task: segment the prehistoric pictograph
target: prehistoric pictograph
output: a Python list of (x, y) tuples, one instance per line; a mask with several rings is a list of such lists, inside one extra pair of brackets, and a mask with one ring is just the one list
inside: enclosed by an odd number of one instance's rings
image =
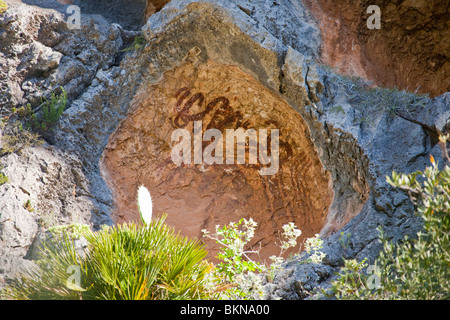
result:
[[(159, 83), (142, 88), (133, 101), (133, 110), (111, 137), (102, 158), (103, 175), (115, 194), (116, 207), (114, 217), (118, 223), (133, 220), (138, 221), (135, 206), (135, 195), (129, 190), (135, 190), (142, 183), (149, 189), (153, 197), (156, 214), (168, 213), (167, 222), (175, 226), (185, 235), (201, 237), (201, 229), (214, 230), (215, 226), (250, 217), (258, 222), (259, 228), (255, 245), (261, 245), (262, 257), (267, 258), (270, 254), (278, 253), (277, 238), (283, 224), (293, 221), (303, 232), (303, 236), (311, 236), (320, 231), (325, 222), (332, 196), (330, 178), (323, 168), (314, 145), (310, 140), (308, 127), (299, 114), (285, 101), (236, 67), (226, 66), (210, 61), (195, 66), (189, 63), (167, 72)], [(182, 142), (174, 132), (185, 132), (185, 162), (173, 163), (173, 150), (179, 151)], [(230, 131), (235, 134), (239, 131), (246, 134), (243, 140), (229, 138)], [(261, 168), (267, 168), (272, 164), (273, 174), (260, 175)], [(264, 163), (262, 152), (267, 154), (269, 161)], [(279, 132), (275, 145), (273, 132)], [(231, 149), (233, 162), (227, 156)], [(208, 156), (216, 160), (207, 162)], [(213, 248), (215, 243), (206, 243)]]

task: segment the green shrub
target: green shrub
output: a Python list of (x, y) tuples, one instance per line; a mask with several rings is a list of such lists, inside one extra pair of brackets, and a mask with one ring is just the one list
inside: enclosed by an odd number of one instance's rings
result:
[[(114, 227), (107, 227), (97, 233), (80, 229), (89, 243), (88, 248), (84, 253), (77, 252), (74, 245), (74, 240), (63, 231), (59, 237), (55, 234), (57, 240), (45, 246), (38, 262), (38, 269), (30, 271), (12, 284), (6, 292), (7, 297), (14, 299), (62, 299), (115, 300), (182, 299), (207, 299), (214, 293), (207, 287), (206, 276), (211, 270), (210, 264), (205, 260), (206, 252), (200, 243), (175, 234), (173, 229), (164, 224), (164, 218), (155, 221), (146, 228), (133, 224), (125, 224)], [(79, 281), (70, 278), (75, 269), (79, 274)]]
[(141, 49), (145, 46), (146, 42), (145, 37), (142, 35), (137, 35), (134, 39), (132, 44), (130, 46), (123, 49), (122, 52), (132, 51), (136, 50), (136, 51)]
[(63, 87), (61, 87), (61, 95), (56, 95), (53, 91), (49, 100), (45, 98), (40, 107), (41, 112), (37, 113), (31, 108), (31, 104), (27, 104), (18, 108), (13, 108), (10, 116), (6, 117), (2, 117), (0, 124), (0, 128), (3, 132), (1, 144), (0, 155), (11, 153), (16, 153), (20, 154), (22, 150), (28, 147), (32, 147), (43, 143), (40, 137), (50, 132), (64, 111), (67, 103), (67, 96)]
[(33, 117), (31, 121), (31, 126), (39, 131), (44, 132), (49, 131), (57, 122), (64, 111), (67, 103), (67, 95), (63, 87), (60, 88), (62, 92), (59, 96), (52, 92), (50, 99), (45, 99), (41, 106), (42, 110), (42, 118), (40, 119)]
[[(221, 261), (216, 266), (210, 278), (212, 282), (217, 284), (220, 299), (247, 299), (264, 298), (263, 283), (267, 281), (272, 281), (276, 272), (281, 268), (284, 261), (283, 255), (285, 251), (297, 245), (297, 238), (301, 235), (301, 231), (291, 222), (283, 226), (282, 238), (280, 240), (280, 252), (278, 256), (271, 256), (271, 264), (267, 265), (252, 259), (251, 256), (259, 257), (259, 250), (248, 250), (248, 244), (254, 236), (257, 223), (251, 219), (241, 219), (238, 223), (232, 222), (222, 227), (216, 226), (215, 234), (211, 234), (206, 230), (202, 230), (204, 236), (214, 240), (222, 246), (217, 257)], [(308, 238), (305, 242), (305, 250), (309, 256), (303, 263), (320, 263), (324, 257), (324, 253), (321, 250), (323, 242), (317, 234), (314, 238)]]
[[(360, 263), (354, 260), (346, 261), (337, 280), (333, 284), (333, 290), (336, 296), (341, 299), (397, 299), (446, 300), (450, 298), (450, 243), (449, 239), (450, 231), (450, 169), (447, 165), (440, 171), (437, 163), (431, 158), (432, 165), (423, 172), (418, 171), (407, 175), (394, 173), (386, 179), (391, 185), (407, 190), (423, 222), (424, 226), (415, 239), (406, 238), (401, 243), (393, 244), (385, 240), (382, 231), (380, 238), (383, 244), (383, 249), (376, 261), (376, 266), (371, 268), (373, 273), (365, 273), (364, 268), (368, 266), (364, 261)], [(446, 138), (441, 138), (441, 143), (446, 143)]]
[[(40, 259), (37, 263), (37, 268), (30, 271), (14, 281), (6, 290), (5, 296), (12, 299), (62, 299), (117, 300), (184, 299), (209, 299), (216, 296), (215, 289), (209, 278), (209, 274), (212, 270), (212, 265), (205, 260), (207, 253), (202, 244), (197, 240), (192, 240), (175, 233), (174, 229), (164, 223), (165, 217), (151, 221), (151, 208), (141, 208), (142, 205), (151, 205), (151, 201), (139, 201), (140, 212), (146, 213), (143, 227), (133, 223), (104, 228), (100, 231), (94, 233), (87, 226), (79, 225), (53, 227), (49, 229), (53, 235), (52, 241), (47, 241), (40, 252)], [(76, 250), (75, 240), (82, 235), (88, 242), (87, 250)]]
[[(9, 182), (9, 180), (8, 176), (1, 172), (0, 173), (0, 186)], [(0, 165), (0, 171), (4, 168), (2, 167), (4, 166)]]
[(13, 108), (12, 112), (22, 121), (27, 129), (36, 131), (40, 133), (45, 133), (51, 130), (52, 128), (57, 122), (64, 111), (67, 104), (67, 95), (63, 87), (60, 86), (61, 94), (57, 95), (53, 91), (49, 99), (44, 98), (41, 105), (35, 110), (33, 110), (30, 103), (27, 104), (18, 108)]
[(339, 276), (337, 280), (332, 282), (332, 289), (335, 297), (339, 299), (357, 299), (361, 298), (361, 295), (365, 292), (368, 278), (368, 275), (364, 272), (368, 266), (366, 257), (363, 261), (359, 262), (355, 259), (348, 260), (344, 260), (344, 266), (340, 270)]

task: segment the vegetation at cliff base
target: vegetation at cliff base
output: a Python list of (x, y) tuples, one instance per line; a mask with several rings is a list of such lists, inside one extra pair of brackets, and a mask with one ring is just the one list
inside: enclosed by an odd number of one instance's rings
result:
[(201, 299), (208, 298), (209, 291), (205, 284), (205, 277), (212, 267), (204, 260), (206, 253), (202, 244), (198, 241), (179, 236), (174, 230), (166, 225), (163, 218), (153, 221), (147, 228), (130, 223), (112, 227), (107, 227), (95, 233), (87, 229), (80, 229), (88, 244), (87, 249), (80, 252), (73, 243), (76, 239), (64, 232), (55, 233), (55, 238), (44, 246), (41, 253), (41, 258), (38, 262), (38, 268), (24, 275), (10, 286), (5, 294), (10, 298), (22, 300), (59, 299), (117, 300), (178, 299)]
[[(138, 225), (133, 223), (119, 225), (112, 227), (104, 226), (102, 230), (95, 232), (85, 225), (53, 226), (46, 231), (51, 234), (39, 249), (39, 259), (35, 268), (13, 281), (4, 293), (7, 298), (23, 300), (60, 299), (117, 300), (241, 299), (263, 298), (263, 282), (271, 281), (284, 261), (282, 254), (288, 249), (297, 245), (297, 239), (301, 233), (292, 222), (283, 227), (279, 256), (272, 256), (270, 266), (252, 260), (248, 255), (253, 254), (259, 257), (258, 250), (247, 250), (248, 242), (252, 240), (257, 224), (251, 219), (243, 219), (237, 223), (232, 222), (221, 228), (217, 226), (214, 234), (203, 229), (204, 236), (216, 240), (222, 247), (217, 256), (221, 262), (215, 265), (206, 260), (207, 252), (199, 240), (180, 236), (170, 227), (165, 224), (165, 215), (158, 219), (152, 221), (152, 199), (147, 189), (141, 185), (138, 190), (138, 206), (143, 224)], [(323, 241), (317, 235), (305, 241), (305, 249), (310, 257), (305, 262), (320, 263), (324, 255), (321, 251)], [(77, 244), (82, 238), (87, 242), (87, 246), (81, 249)], [(25, 207), (32, 210), (31, 203), (27, 202)]]
[[(387, 181), (393, 186), (403, 189), (407, 192), (416, 206), (417, 212), (423, 221), (423, 228), (414, 240), (406, 238), (397, 244), (393, 244), (385, 239), (381, 230), (380, 240), (384, 247), (374, 265), (368, 272), (366, 261), (346, 260), (338, 278), (333, 284), (333, 290), (338, 299), (369, 299), (450, 300), (450, 168), (447, 164), (441, 171), (432, 156), (431, 165), (423, 171), (419, 171), (409, 174), (400, 174), (393, 172), (392, 177), (387, 177)], [(445, 144), (449, 137), (441, 137), (441, 143)]]

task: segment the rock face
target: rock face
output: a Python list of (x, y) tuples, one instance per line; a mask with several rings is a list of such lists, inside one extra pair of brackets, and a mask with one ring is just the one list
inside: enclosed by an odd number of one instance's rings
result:
[(91, 197), (89, 190), (89, 183), (83, 172), (83, 166), (78, 158), (62, 153), (49, 146), (45, 146), (24, 151), (20, 156), (16, 154), (9, 155), (2, 158), (2, 163), (5, 168), (2, 172), (8, 176), (10, 182), (1, 186), (0, 219), (0, 234), (1, 238), (0, 257), (0, 281), (5, 275), (10, 276), (28, 269), (32, 263), (27, 257), (33, 255), (32, 244), (46, 229), (55, 225), (76, 223), (92, 225), (111, 224), (110, 217), (101, 214), (102, 205)]
[(124, 29), (131, 30), (138, 30), (145, 22), (146, 0), (125, 1), (123, 0), (105, 0), (95, 1), (75, 0), (71, 3), (80, 7), (81, 13), (86, 14), (101, 14), (109, 23), (119, 23)]
[(111, 23), (118, 23), (128, 30), (136, 30), (143, 26), (150, 16), (162, 9), (170, 0), (137, 0), (133, 1), (121, 0), (103, 0), (97, 1), (75, 0), (58, 0), (58, 2), (64, 5), (78, 5), (83, 13), (92, 14), (100, 14), (106, 18)]
[(157, 12), (161, 10), (170, 0), (147, 0), (145, 12), (145, 21), (152, 15)]
[[(60, 86), (64, 87), (70, 100), (74, 99), (90, 85), (99, 70), (110, 68), (115, 61), (123, 42), (119, 28), (109, 24), (102, 18), (97, 16), (84, 16), (82, 20), (82, 29), (73, 31), (68, 29), (63, 16), (55, 10), (40, 9), (26, 5), (9, 3), (9, 9), (0, 18), (0, 59), (1, 63), (0, 74), (0, 113), (4, 121), (11, 113), (11, 109), (29, 102), (35, 109), (40, 103), (42, 98), (47, 97)], [(29, 251), (34, 240), (47, 228), (58, 224), (85, 223), (91, 225), (94, 229), (103, 224), (112, 224), (106, 191), (99, 191), (100, 196), (93, 196), (91, 189), (102, 188), (95, 186), (100, 178), (86, 169), (86, 162), (76, 153), (68, 153), (46, 142), (44, 145), (23, 151), (20, 155), (16, 154), (4, 155), (1, 159), (1, 172), (8, 177), (9, 182), (1, 186), (0, 197), (0, 281), (28, 268), (32, 262), (25, 258), (33, 254)], [(54, 131), (48, 136), (50, 143), (59, 132)], [(28, 200), (30, 204), (27, 210), (24, 205)]]
[(19, 106), (29, 102), (35, 107), (39, 105), (44, 97), (48, 98), (51, 92), (60, 86), (64, 87), (70, 100), (76, 97), (88, 87), (99, 69), (107, 68), (113, 64), (123, 43), (120, 30), (116, 25), (110, 25), (100, 16), (94, 16), (82, 15), (82, 29), (69, 30), (62, 14), (52, 10), (40, 10), (30, 6), (12, 4), (0, 20), (1, 36), (0, 60), (2, 67), (0, 81), (2, 93), (0, 100), (0, 109), (9, 110), (13, 106)]
[[(142, 16), (132, 17), (113, 14), (120, 1), (109, 2), (104, 17), (83, 13), (81, 29), (69, 30), (64, 20), (64, 5), (46, 10), (14, 3), (0, 19), (0, 105), (2, 116), (12, 114), (12, 109), (29, 101), (37, 112), (41, 96), (47, 97), (55, 87), (64, 86), (69, 98), (67, 108), (44, 145), (28, 149), (21, 154), (7, 154), (0, 159), (10, 182), (0, 186), (0, 275), (6, 279), (33, 264), (36, 244), (47, 226), (75, 222), (89, 223), (94, 230), (102, 225), (136, 220), (135, 193), (138, 185), (144, 184), (154, 196), (154, 212), (169, 214), (168, 221), (187, 235), (198, 236), (202, 227), (213, 231), (214, 225), (252, 216), (259, 224), (254, 244), (263, 248), (265, 257), (276, 252), (275, 242), (282, 224), (293, 221), (308, 236), (319, 232), (325, 239), (326, 260), (319, 265), (300, 265), (294, 259), (266, 287), (269, 298), (299, 299), (307, 297), (306, 290), (327, 285), (344, 258), (368, 258), (373, 261), (379, 250), (377, 226), (382, 226), (388, 238), (397, 241), (405, 235), (414, 236), (420, 227), (406, 194), (389, 186), (384, 178), (393, 171), (409, 172), (425, 168), (431, 153), (442, 164), (441, 151), (435, 141), (437, 130), (445, 132), (450, 126), (450, 96), (441, 85), (446, 81), (426, 82), (428, 69), (418, 69), (431, 93), (444, 93), (434, 98), (383, 88), (375, 88), (362, 80), (343, 76), (320, 63), (320, 58), (335, 66), (343, 61), (357, 73), (362, 70), (371, 78), (376, 73), (362, 57), (369, 44), (360, 43), (356, 56), (332, 55), (329, 50), (334, 37), (324, 31), (325, 21), (320, 15), (327, 3), (309, 4), (310, 12), (298, 1), (210, 1), (173, 0), (148, 19), (141, 31), (145, 42), (131, 50), (127, 49), (139, 33), (127, 30), (139, 25)], [(208, 129), (217, 129), (224, 140), (213, 141), (227, 149), (226, 129), (279, 130), (279, 167), (275, 175), (261, 176), (261, 161), (225, 164), (197, 163), (176, 165), (172, 157), (174, 131), (184, 129), (193, 138), (196, 122), (201, 123), (203, 135)], [(343, 26), (364, 23), (353, 16), (337, 19)], [(83, 0), (83, 11), (96, 12), (99, 2)], [(207, 151), (212, 142), (204, 140), (199, 144), (193, 143), (191, 150)], [(144, 2), (136, 0), (127, 9), (137, 8), (145, 14)], [(395, 62), (378, 62), (372, 59), (371, 63), (385, 70)], [(409, 86), (408, 78), (397, 74), (392, 80)], [(28, 199), (33, 205), (32, 212), (23, 205)], [(147, 2), (158, 9), (164, 2)], [(440, 49), (430, 51), (430, 62)], [(445, 62), (435, 70), (446, 70)], [(245, 150), (249, 153), (253, 146), (249, 143)], [(342, 246), (342, 233), (347, 242)], [(211, 242), (207, 248), (216, 249)]]
[(322, 62), (338, 70), (351, 76), (360, 76), (373, 81), (377, 85), (410, 90), (437, 96), (450, 90), (450, 47), (449, 43), (450, 35), (450, 23), (448, 17), (450, 13), (450, 8), (446, 0), (436, 1), (377, 1), (381, 16), (381, 24), (380, 29), (368, 29), (367, 22), (373, 11), (366, 12), (373, 1), (341, 1), (338, 6), (334, 1), (324, 0), (316, 1), (306, 0), (304, 2), (312, 11), (317, 20), (323, 38), (322, 49)]
[[(238, 221), (242, 218), (252, 218), (259, 224), (255, 241), (261, 248), (261, 257), (265, 259), (280, 252), (277, 243), (283, 225), (292, 222), (303, 227), (303, 237), (312, 237), (322, 229), (333, 197), (331, 187), (330, 174), (325, 172), (310, 137), (308, 127), (299, 114), (290, 107), (288, 103), (237, 68), (209, 61), (195, 65), (190, 62), (164, 74), (163, 79), (156, 85), (142, 86), (133, 101), (130, 113), (111, 137), (102, 158), (104, 176), (114, 193), (117, 205), (113, 214), (116, 222), (140, 220), (135, 200), (137, 195), (129, 190), (136, 190), (141, 183), (150, 190), (156, 211), (168, 213), (167, 222), (191, 237), (202, 237), (201, 229), (214, 230), (215, 226)], [(173, 132), (181, 128), (189, 132), (188, 152), (189, 164), (176, 165), (172, 160), (172, 151), (176, 144), (171, 140)], [(266, 173), (261, 176), (262, 160), (258, 148), (269, 151), (273, 156), (276, 150), (270, 149), (270, 132), (264, 140), (261, 130), (279, 129), (279, 163), (266, 166)], [(238, 147), (226, 134), (227, 130), (237, 130), (242, 127), (252, 138), (250, 130), (254, 130), (254, 139), (243, 147), (245, 158), (243, 164), (237, 164)], [(197, 136), (201, 155), (209, 155), (208, 149), (214, 148), (214, 163), (208, 163), (207, 159), (194, 160), (196, 151), (190, 149)], [(218, 130), (217, 142), (204, 141), (207, 130)], [(217, 245), (212, 242), (207, 244), (214, 258)], [(228, 157), (230, 150), (230, 140), (233, 154), (231, 164)], [(258, 158), (250, 163), (253, 154)]]

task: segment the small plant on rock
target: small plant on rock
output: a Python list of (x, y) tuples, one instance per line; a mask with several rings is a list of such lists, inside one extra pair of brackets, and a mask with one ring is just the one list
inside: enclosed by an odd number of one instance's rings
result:
[(38, 145), (43, 143), (38, 134), (33, 132), (28, 129), (24, 128), (22, 123), (19, 121), (15, 121), (6, 125), (2, 133), (1, 141), (0, 156), (11, 153), (15, 153), (20, 154), (24, 149)]
[(7, 175), (1, 172), (1, 171), (3, 168), (2, 164), (1, 166), (0, 164), (0, 186), (9, 182), (9, 179)]
[(42, 110), (42, 119), (32, 119), (31, 125), (39, 131), (44, 132), (51, 130), (58, 120), (64, 111), (67, 103), (67, 95), (64, 88), (60, 87), (62, 92), (59, 96), (52, 92), (50, 99), (45, 99), (41, 106)]
[(146, 40), (145, 42), (145, 37), (142, 35), (137, 35), (134, 39), (132, 44), (128, 47), (122, 50), (122, 52), (124, 52), (136, 50), (136, 51), (141, 49), (145, 46)]
[(0, 124), (0, 130), (2, 130), (2, 135), (0, 135), (0, 156), (11, 153), (15, 153), (20, 154), (24, 149), (38, 145), (43, 143), (40, 137), (51, 131), (65, 109), (67, 102), (67, 96), (65, 90), (61, 87), (62, 94), (58, 95), (52, 92), (50, 99), (45, 99), (40, 107), (42, 115), (38, 116), (39, 113), (32, 109), (31, 104), (12, 109), (12, 114), (2, 118)]
[[(238, 223), (232, 222), (222, 227), (216, 226), (215, 234), (211, 234), (206, 230), (202, 230), (204, 236), (214, 240), (223, 247), (217, 257), (221, 262), (216, 265), (213, 278), (219, 281), (220, 293), (220, 299), (245, 299), (264, 298), (263, 285), (264, 282), (273, 280), (275, 274), (282, 266), (285, 260), (282, 256), (288, 249), (297, 246), (297, 238), (301, 235), (301, 231), (292, 222), (283, 226), (282, 238), (280, 240), (280, 255), (270, 257), (271, 263), (269, 266), (254, 260), (249, 256), (254, 255), (258, 256), (260, 250), (247, 250), (246, 248), (254, 235), (257, 224), (252, 218), (248, 219), (241, 219)], [(324, 254), (320, 252), (322, 241), (316, 234), (316, 237), (306, 240), (306, 247), (308, 254), (312, 253), (312, 256), (305, 261), (315, 263), (322, 261)]]
[[(423, 222), (423, 228), (414, 239), (405, 238), (401, 243), (394, 244), (386, 240), (380, 228), (380, 240), (383, 245), (383, 249), (376, 261), (376, 274), (372, 274), (372, 278), (376, 277), (377, 286), (366, 282), (370, 279), (363, 269), (367, 267), (364, 259), (360, 264), (356, 260), (346, 261), (337, 280), (333, 284), (334, 295), (341, 299), (384, 299), (431, 300), (446, 300), (450, 299), (450, 191), (450, 168), (447, 164), (441, 171), (436, 161), (431, 157), (431, 165), (423, 171), (419, 171), (409, 174), (400, 174), (393, 172), (391, 177), (386, 178), (391, 185), (407, 191), (416, 207), (417, 212)], [(441, 143), (446, 144), (449, 136), (440, 137)]]
[(34, 210), (34, 208), (33, 207), (30, 199), (28, 199), (23, 205), (23, 207), (29, 211), (29, 212), (33, 212)]
[(0, 172), (0, 186), (9, 182), (9, 178), (3, 173)]

